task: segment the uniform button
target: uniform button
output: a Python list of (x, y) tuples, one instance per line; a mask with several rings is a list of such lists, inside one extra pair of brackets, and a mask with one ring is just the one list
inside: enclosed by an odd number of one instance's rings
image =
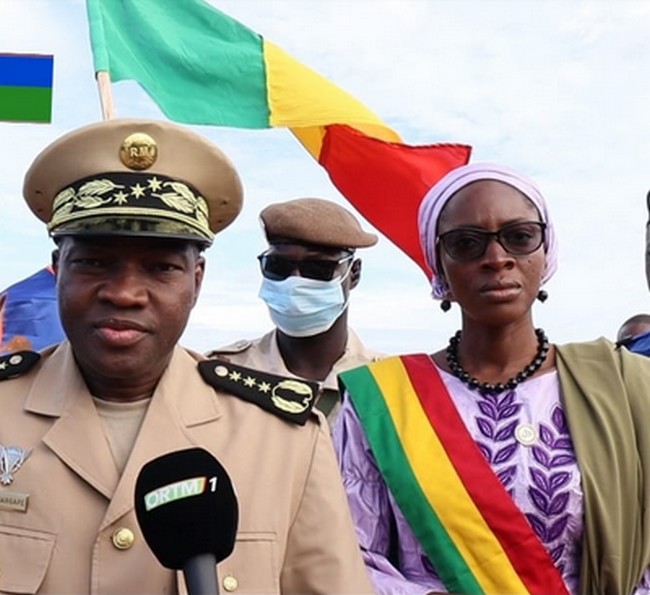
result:
[(117, 549), (124, 550), (128, 549), (132, 546), (135, 539), (135, 535), (130, 529), (126, 528), (118, 528), (114, 533), (112, 537), (113, 544)]
[(238, 581), (235, 577), (231, 576), (226, 576), (223, 580), (223, 585), (224, 589), (228, 592), (232, 592), (236, 590), (238, 587)]
[(222, 378), (227, 376), (229, 372), (227, 367), (222, 365), (217, 365), (214, 370), (214, 372), (217, 376)]

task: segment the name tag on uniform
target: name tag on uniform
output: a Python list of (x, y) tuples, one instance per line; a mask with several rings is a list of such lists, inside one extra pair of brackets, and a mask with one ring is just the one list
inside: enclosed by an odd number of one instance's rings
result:
[(23, 512), (23, 513), (27, 511), (29, 495), (28, 494), (12, 491), (0, 490), (0, 510)]

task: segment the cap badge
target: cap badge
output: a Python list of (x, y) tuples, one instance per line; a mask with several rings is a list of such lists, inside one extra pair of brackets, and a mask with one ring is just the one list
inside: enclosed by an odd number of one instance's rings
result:
[(125, 166), (133, 170), (144, 170), (149, 168), (154, 164), (157, 159), (158, 153), (157, 143), (152, 137), (145, 133), (133, 133), (126, 137), (122, 143), (119, 153), (120, 159)]
[(7, 447), (0, 445), (0, 483), (3, 485), (8, 485), (12, 483), (14, 479), (13, 474), (17, 472), (31, 453), (31, 449), (25, 449), (15, 446), (9, 446)]

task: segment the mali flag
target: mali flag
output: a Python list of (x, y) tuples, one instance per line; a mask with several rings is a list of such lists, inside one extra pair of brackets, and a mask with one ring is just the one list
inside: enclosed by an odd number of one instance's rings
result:
[(51, 122), (52, 104), (53, 55), (21, 54), (0, 54), (0, 120), (8, 121), (41, 122), (47, 123)]
[(469, 161), (471, 148), (465, 145), (443, 144), (413, 147), (401, 143), (400, 137), (375, 114), (359, 101), (264, 38), (201, 0), (162, 3), (158, 0), (87, 0), (95, 70), (108, 72), (113, 81), (136, 80), (171, 120), (191, 124), (204, 124), (248, 128), (287, 127), (325, 169), (336, 186), (357, 210), (429, 273), (419, 243), (417, 228), (417, 208), (427, 189), (450, 170)]

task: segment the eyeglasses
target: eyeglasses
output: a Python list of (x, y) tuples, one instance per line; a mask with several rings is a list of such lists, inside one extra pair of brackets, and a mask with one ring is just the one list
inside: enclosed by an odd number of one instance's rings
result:
[(259, 261), (262, 274), (265, 278), (273, 280), (283, 280), (289, 277), (297, 270), (302, 277), (324, 281), (328, 281), (332, 280), (338, 267), (343, 263), (352, 259), (354, 254), (349, 254), (337, 260), (321, 259), (310, 259), (298, 260), (290, 259), (276, 254), (264, 252), (257, 257)]
[(521, 256), (529, 254), (537, 250), (544, 243), (546, 224), (538, 221), (530, 221), (511, 224), (506, 226), (495, 232), (490, 232), (473, 229), (454, 229), (439, 235), (437, 242), (441, 243), (447, 253), (452, 259), (462, 262), (468, 262), (482, 257), (485, 253), (490, 239), (494, 238), (507, 253), (516, 256)]

